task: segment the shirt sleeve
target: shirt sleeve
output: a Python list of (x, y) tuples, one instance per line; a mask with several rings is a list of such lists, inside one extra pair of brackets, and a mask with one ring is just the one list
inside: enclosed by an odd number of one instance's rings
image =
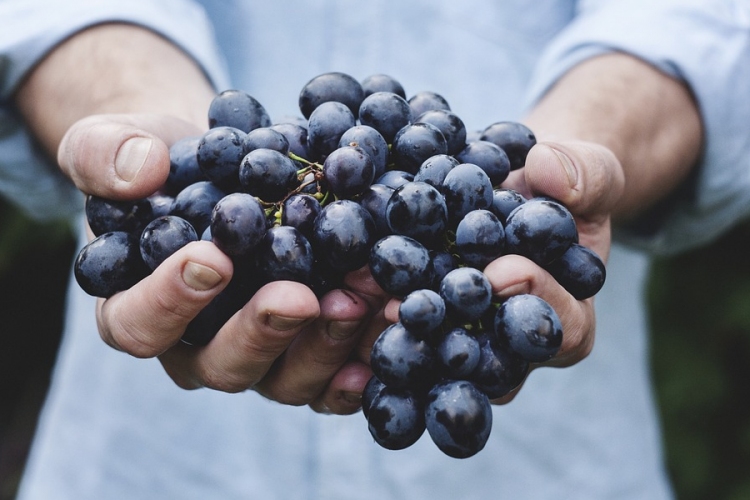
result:
[(77, 32), (91, 26), (108, 22), (123, 22), (144, 26), (173, 42), (188, 54), (200, 65), (216, 89), (228, 87), (226, 66), (215, 43), (213, 27), (202, 8), (194, 2), (187, 0), (127, 0), (82, 0), (67, 2), (48, 0), (6, 0), (0, 3), (0, 19), (5, 20), (0, 36), (0, 194), (21, 207), (35, 219), (45, 220), (71, 216), (82, 209), (82, 198), (54, 164), (35, 147), (22, 121), (13, 108), (11, 98), (27, 73), (54, 47)]
[(617, 239), (661, 254), (672, 253), (708, 242), (750, 213), (750, 82), (750, 4), (737, 0), (634, 0), (629, 2), (609, 1), (581, 1), (576, 17), (551, 43), (540, 60), (529, 94), (529, 103), (535, 102), (568, 70), (584, 60), (604, 53), (618, 51), (634, 55), (687, 84), (696, 98), (704, 125), (705, 145), (701, 161), (690, 180), (665, 203), (661, 204), (634, 225), (616, 228), (614, 235)]

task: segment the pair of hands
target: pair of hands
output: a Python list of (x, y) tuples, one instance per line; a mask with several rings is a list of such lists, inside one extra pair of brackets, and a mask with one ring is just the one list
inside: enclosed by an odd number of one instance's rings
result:
[[(398, 320), (398, 302), (387, 297), (364, 268), (346, 276), (347, 290), (334, 290), (319, 300), (306, 286), (291, 282), (277, 282), (266, 285), (226, 324), (206, 347), (191, 347), (178, 341), (190, 320), (226, 286), (232, 275), (232, 261), (210, 242), (192, 242), (169, 258), (150, 275), (129, 290), (97, 303), (97, 323), (102, 339), (112, 347), (137, 357), (158, 357), (167, 373), (178, 386), (187, 389), (206, 387), (231, 393), (252, 389), (273, 400), (292, 405), (309, 404), (314, 411), (347, 414), (359, 410), (362, 389), (372, 374), (368, 366), (370, 346), (388, 323)], [(201, 133), (194, 125), (166, 115), (95, 115), (76, 122), (65, 134), (58, 151), (58, 164), (83, 192), (114, 199), (133, 199), (153, 194), (163, 183), (169, 171), (169, 146), (181, 137)], [(504, 185), (528, 195), (547, 195), (562, 201), (577, 218), (580, 242), (595, 251), (606, 261), (610, 245), (610, 215), (624, 188), (624, 175), (619, 161), (607, 148), (584, 142), (539, 143), (530, 153), (525, 168), (512, 173)], [(544, 366), (569, 366), (585, 358), (593, 347), (595, 327), (593, 300), (576, 301), (549, 274), (523, 257), (508, 254), (492, 262), (485, 270), (496, 295), (502, 298), (521, 293), (537, 294), (551, 304), (563, 322), (564, 340), (559, 354)], [(511, 394), (496, 403), (508, 402), (515, 394)]]

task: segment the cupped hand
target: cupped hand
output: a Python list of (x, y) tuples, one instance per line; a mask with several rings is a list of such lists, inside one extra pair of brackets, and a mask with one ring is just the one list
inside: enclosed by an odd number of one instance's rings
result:
[[(229, 392), (253, 389), (269, 398), (291, 405), (311, 404), (315, 410), (336, 413), (350, 413), (359, 409), (359, 395), (369, 375), (367, 365), (349, 359), (371, 311), (381, 308), (378, 296), (362, 297), (351, 291), (334, 290), (319, 300), (308, 287), (298, 283), (282, 281), (266, 284), (233, 316), (227, 321), (208, 345), (201, 347), (186, 345), (179, 340), (190, 321), (228, 285), (233, 273), (232, 261), (210, 242), (200, 241), (187, 245), (164, 261), (155, 271), (130, 289), (97, 301), (97, 322), (101, 338), (112, 347), (138, 357), (158, 357), (165, 370), (178, 386), (187, 389), (203, 387)], [(169, 146), (180, 138), (202, 132), (196, 125), (168, 116), (143, 114), (139, 115), (97, 115), (76, 122), (66, 133), (58, 151), (58, 160), (61, 168), (83, 192), (113, 199), (135, 199), (151, 195), (164, 183), (169, 171)]]

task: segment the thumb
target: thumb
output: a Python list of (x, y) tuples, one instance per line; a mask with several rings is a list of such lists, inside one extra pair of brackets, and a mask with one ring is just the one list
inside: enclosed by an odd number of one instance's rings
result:
[(135, 199), (151, 195), (163, 185), (169, 173), (169, 146), (180, 138), (201, 133), (196, 126), (182, 120), (164, 115), (137, 114), (133, 115), (113, 115), (93, 115), (78, 121), (65, 134), (58, 149), (58, 163), (63, 171), (81, 191), (111, 199)]
[(532, 148), (528, 155), (525, 168), (525, 180), (528, 187), (535, 196), (545, 195), (560, 201), (578, 218), (594, 222), (609, 215), (623, 193), (624, 187), (624, 173), (619, 161), (610, 150), (597, 144), (582, 141), (561, 143), (547, 142), (539, 143)]

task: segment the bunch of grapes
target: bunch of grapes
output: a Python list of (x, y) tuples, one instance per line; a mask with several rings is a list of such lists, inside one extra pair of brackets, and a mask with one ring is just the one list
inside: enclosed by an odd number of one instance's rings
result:
[(407, 98), (401, 83), (387, 75), (373, 75), (360, 82), (345, 73), (333, 72), (313, 77), (299, 92), (300, 116), (273, 123), (262, 104), (242, 90), (228, 90), (216, 95), (208, 110), (209, 130), (200, 136), (183, 138), (170, 148), (170, 174), (161, 190), (144, 199), (122, 202), (88, 195), (85, 214), (95, 238), (80, 251), (73, 267), (78, 284), (88, 294), (105, 298), (134, 286), (182, 246), (199, 239), (211, 241), (234, 261), (235, 272), (229, 285), (190, 323), (181, 340), (192, 345), (207, 345), (222, 325), (266, 283), (287, 279), (305, 284), (320, 296), (343, 285), (344, 274), (366, 266), (384, 291), (400, 300), (399, 321), (383, 331), (373, 346), (371, 356), (372, 377), (363, 395), (363, 409), (371, 434), (379, 445), (394, 450), (411, 446), (426, 430), (440, 450), (457, 459), (471, 456), (483, 449), (493, 424), (489, 400), (505, 396), (524, 380), (531, 364), (553, 358), (562, 343), (562, 329), (555, 311), (539, 297), (521, 294), (501, 301), (492, 296), (491, 285), (481, 269), (503, 254), (519, 254), (540, 265), (578, 300), (595, 295), (604, 283), (606, 269), (596, 253), (579, 244), (574, 217), (559, 201), (544, 197), (527, 199), (516, 191), (499, 187), (511, 171), (523, 168), (527, 153), (536, 142), (533, 132), (518, 122), (500, 121), (472, 134), (441, 94), (424, 91)]

